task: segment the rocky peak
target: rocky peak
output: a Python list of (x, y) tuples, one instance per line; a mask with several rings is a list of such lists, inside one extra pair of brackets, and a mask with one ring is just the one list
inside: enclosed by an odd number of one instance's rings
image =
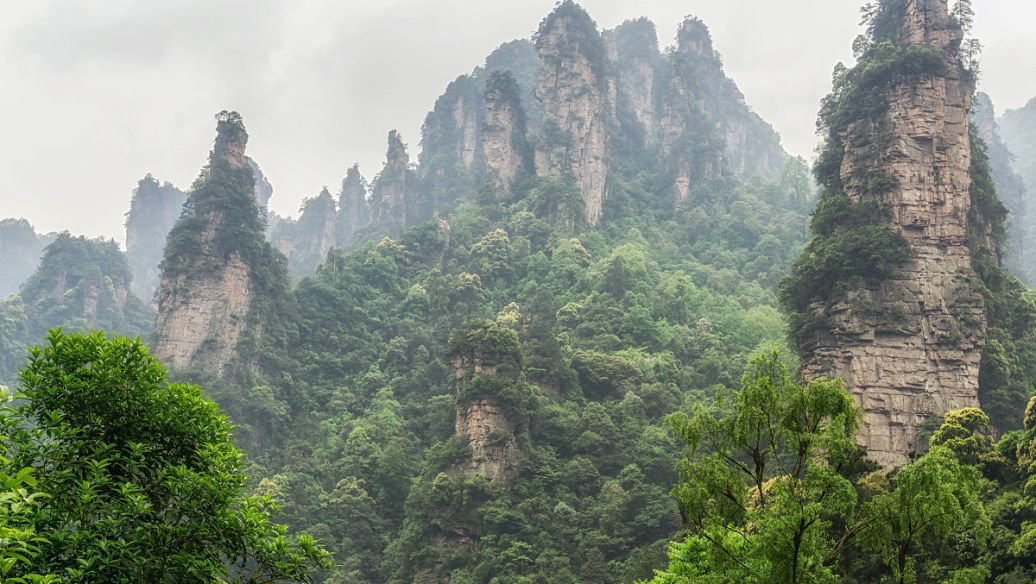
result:
[(385, 165), (373, 184), (370, 206), (371, 223), (388, 235), (398, 235), (409, 223), (409, 207), (416, 195), (416, 177), (410, 166), (410, 161), (407, 149), (399, 133), (393, 129), (388, 136), (388, 147)]
[(608, 99), (607, 56), (605, 46), (594, 22), (582, 8), (570, 0), (565, 0), (541, 24), (534, 42), (542, 62), (535, 96), (544, 106), (544, 124), (535, 152), (536, 172), (542, 176), (574, 180), (582, 198), (585, 223), (595, 226), (601, 218), (607, 191), (608, 164), (607, 133), (611, 105)]
[(488, 322), (471, 324), (455, 333), (450, 340), (450, 364), (454, 371), (458, 397), (456, 411), (455, 434), (467, 440), (472, 453), (471, 458), (456, 469), (466, 475), (481, 474), (493, 483), (507, 482), (516, 476), (522, 457), (518, 436), (527, 432), (528, 422), (515, 411), (515, 404), (507, 398), (502, 390), (522, 384), (518, 335), (513, 330)]
[[(154, 353), (174, 369), (199, 369), (218, 377), (222, 376), (246, 335), (253, 342), (260, 342), (269, 315), (256, 309), (257, 294), (272, 294), (287, 288), (287, 279), (283, 264), (277, 261), (275, 253), (266, 241), (255, 195), (255, 179), (244, 152), (248, 135), (237, 112), (221, 112), (217, 117), (217, 137), (207, 165), (188, 194), (183, 213), (170, 233), (164, 253), (161, 282), (157, 296), (158, 306)], [(271, 299), (265, 306), (277, 305)]]
[(680, 25), (677, 32), (677, 52), (684, 55), (707, 59), (714, 59), (715, 51), (710, 31), (703, 21), (695, 17), (688, 17)]
[(499, 199), (508, 195), (515, 180), (521, 172), (530, 166), (527, 153), (525, 113), (521, 104), (520, 89), (516, 80), (509, 72), (493, 72), (486, 82), (485, 98), (485, 118), (482, 128), (480, 143), (480, 156), (485, 166), (486, 181)]
[(168, 182), (161, 183), (148, 173), (138, 184), (132, 195), (130, 209), (127, 214), (126, 227), (126, 252), (129, 263), (134, 275), (133, 290), (138, 296), (151, 302), (159, 282), (160, 274), (159, 265), (162, 259), (166, 237), (181, 214), (187, 195)]
[(53, 326), (63, 326), (70, 329), (85, 330), (97, 328), (112, 328), (123, 331), (131, 324), (138, 333), (146, 328), (149, 315), (143, 303), (131, 293), (132, 273), (122, 253), (114, 241), (73, 236), (66, 231), (45, 249), (39, 268), (23, 287), (20, 293), (23, 301), (47, 313), (41, 316)]
[(337, 211), (334, 198), (326, 187), (315, 197), (306, 199), (303, 203), (300, 216), (297, 222), (282, 222), (278, 229), (279, 233), (274, 235), (274, 245), (288, 260), (288, 268), (292, 278), (299, 279), (314, 274), (318, 265), (323, 262), (331, 248), (336, 244)]
[(366, 225), (368, 220), (367, 197), (367, 184), (360, 172), (358, 165), (354, 164), (347, 172), (346, 177), (343, 179), (338, 201), (338, 224), (336, 230), (337, 245), (343, 248), (350, 247), (357, 243), (357, 231)]
[(422, 149), (419, 158), (419, 174), (422, 187), (417, 198), (408, 203), (408, 213), (414, 222), (422, 222), (429, 219), (437, 212), (449, 212), (461, 195), (474, 192), (477, 187), (476, 175), (481, 165), (479, 144), (484, 108), (479, 69), (474, 74), (461, 76), (449, 84), (444, 94), (438, 98), (432, 111), (428, 113), (422, 128)]
[(658, 119), (658, 99), (659, 95), (657, 81), (662, 75), (662, 57), (659, 51), (657, 33), (654, 23), (644, 18), (625, 22), (619, 26), (609, 35), (614, 45), (614, 61), (616, 61), (619, 80), (619, 98), (632, 113), (635, 120), (639, 123), (646, 142), (652, 142), (657, 131)]
[[(18, 294), (0, 300), (0, 314), (4, 314), (4, 326), (0, 331), (0, 340), (5, 348), (0, 358), (0, 383), (16, 379), (18, 369), (23, 366), (25, 351), (47, 335), (49, 329), (60, 327), (69, 332), (83, 332), (102, 329), (111, 333), (132, 337), (148, 335), (155, 315), (131, 292), (132, 273), (125, 256), (114, 241), (76, 236), (64, 232), (55, 236), (43, 252), (38, 267), (22, 285)], [(16, 251), (4, 246), (3, 230), (8, 221), (0, 221), (0, 249), (6, 254)]]
[(526, 113), (528, 130), (532, 132), (538, 132), (542, 126), (543, 118), (542, 105), (536, 97), (535, 92), (541, 63), (538, 52), (532, 42), (527, 39), (519, 39), (502, 44), (487, 57), (483, 69), (484, 75), (491, 75), (496, 72), (508, 72), (514, 77), (519, 86), (522, 109)]
[(245, 154), (248, 136), (239, 113), (224, 110), (217, 115), (217, 136), (214, 148), (214, 155), (227, 161), (231, 167), (238, 169), (244, 168), (248, 163)]
[[(850, 119), (836, 119), (817, 173), (829, 199), (846, 196), (848, 204), (877, 209), (875, 222), (889, 229), (881, 240), (900, 241), (903, 257), (884, 266), (885, 277), (871, 273), (845, 276), (831, 291), (843, 285), (849, 292), (832, 291), (815, 300), (810, 309), (818, 333), (800, 342), (805, 377), (834, 376), (844, 380), (864, 412), (860, 439), (875, 460), (888, 469), (908, 463), (911, 454), (924, 448), (918, 437), (923, 424), (951, 410), (978, 406), (980, 361), (987, 328), (983, 297), (976, 284), (969, 239), (989, 240), (988, 226), (971, 223), (971, 146), (968, 116), (973, 88), (971, 78), (957, 55), (961, 32), (950, 25), (946, 0), (909, 0), (904, 3), (884, 3), (881, 22), (901, 22), (899, 46), (915, 48), (917, 58), (938, 59), (921, 72), (905, 72), (875, 86), (865, 85), (866, 76), (849, 75), (858, 86), (843, 87), (843, 99), (862, 99), (864, 94), (881, 98), (888, 107), (850, 110), (858, 113)], [(825, 159), (839, 164), (825, 172)], [(867, 67), (868, 53), (857, 67)]]

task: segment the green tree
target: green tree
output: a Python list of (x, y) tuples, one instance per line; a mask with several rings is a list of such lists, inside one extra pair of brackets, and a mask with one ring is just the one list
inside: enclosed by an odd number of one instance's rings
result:
[(245, 582), (310, 581), (316, 567), (329, 567), (326, 553), (309, 536), (288, 537), (285, 528), (270, 521), (276, 507), (269, 498), (248, 495), (243, 455), (232, 445), (230, 423), (197, 386), (168, 383), (165, 370), (139, 341), (123, 338), (107, 339), (102, 333), (67, 335), (54, 329), (44, 348), (34, 348), (20, 378), (24, 401), (2, 418), (3, 431), (11, 437), (10, 457), (16, 467), (35, 467), (40, 488), (50, 496), (40, 502), (34, 517), (37, 533), (46, 538), (28, 570), (60, 576), (74, 582)]
[(943, 424), (930, 440), (931, 447), (944, 446), (953, 452), (962, 463), (974, 466), (981, 462), (990, 460), (994, 451), (989, 418), (980, 408), (967, 408), (950, 412), (945, 415)]
[(669, 421), (691, 449), (691, 458), (681, 463), (681, 480), (673, 493), (681, 503), (690, 537), (672, 548), (669, 569), (652, 580), (657, 584), (696, 583), (813, 583), (838, 581), (830, 566), (841, 547), (828, 532), (834, 522), (846, 523), (858, 503), (855, 489), (838, 471), (851, 462), (857, 450), (852, 439), (858, 423), (855, 405), (839, 380), (816, 380), (804, 387), (792, 382), (778, 354), (774, 352), (754, 358), (739, 390), (733, 396), (728, 410), (721, 401), (717, 412), (698, 407), (694, 415), (674, 414)]
[[(45, 576), (24, 573), (25, 568), (31, 570), (34, 557), (46, 541), (36, 533), (33, 518), (35, 508), (44, 495), (36, 490), (37, 483), (34, 477), (32, 468), (15, 469), (7, 458), (0, 456), (0, 584), (24, 584), (30, 582), (40, 584), (59, 582), (57, 576)], [(6, 437), (0, 436), (0, 453), (5, 452)], [(22, 577), (13, 577), (18, 573), (22, 573)]]
[[(969, 557), (958, 548), (969, 547), (982, 551), (990, 535), (991, 525), (979, 497), (981, 475), (975, 468), (961, 463), (949, 448), (938, 446), (914, 463), (899, 470), (893, 478), (894, 488), (875, 497), (865, 505), (864, 512), (867, 527), (860, 532), (860, 541), (865, 549), (880, 554), (884, 563), (892, 572), (890, 581), (899, 584), (915, 584), (922, 581), (957, 582), (983, 582), (989, 570), (976, 561), (969, 563)], [(924, 571), (919, 570), (919, 557), (933, 555), (937, 550), (952, 545), (957, 548), (950, 555), (968, 567), (940, 566), (938, 562), (929, 563)], [(929, 578), (919, 580), (919, 574), (927, 574)], [(935, 573), (942, 578), (930, 578)]]

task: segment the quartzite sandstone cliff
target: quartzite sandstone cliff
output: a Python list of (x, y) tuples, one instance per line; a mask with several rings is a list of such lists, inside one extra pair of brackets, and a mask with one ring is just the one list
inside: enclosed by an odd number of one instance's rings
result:
[[(173, 369), (199, 368), (213, 375), (222, 376), (246, 332), (259, 336), (261, 326), (250, 319), (256, 292), (252, 250), (267, 245), (263, 239), (258, 205), (255, 196), (253, 170), (244, 154), (248, 136), (238, 114), (224, 112), (219, 116), (218, 135), (208, 165), (188, 195), (185, 212), (171, 233), (167, 246), (158, 298), (158, 314), (153, 352)], [(241, 239), (249, 237), (257, 240), (245, 243)]]
[(520, 102), (519, 86), (510, 73), (495, 73), (490, 77), (485, 93), (485, 117), (479, 142), (480, 148), (480, 157), (484, 165), (485, 180), (498, 198), (507, 196), (519, 174), (530, 166), (527, 157), (525, 115)]
[(417, 178), (411, 167), (406, 147), (397, 131), (390, 131), (388, 138), (388, 147), (385, 165), (373, 184), (369, 210), (371, 223), (383, 232), (394, 236), (399, 234), (406, 226), (411, 225), (414, 210)]
[[(528, 429), (528, 421), (516, 420), (515, 413), (501, 397), (490, 391), (476, 391), (473, 387), (499, 387), (499, 383), (517, 385), (522, 383), (517, 354), (496, 351), (491, 334), (482, 336), (474, 346), (452, 353), (450, 361), (454, 371), (458, 395), (455, 424), (455, 435), (467, 441), (471, 453), (470, 458), (458, 465), (455, 470), (465, 475), (481, 475), (493, 483), (506, 483), (517, 475), (522, 458), (518, 437)], [(504, 331), (504, 338), (512, 331)]]
[(149, 173), (138, 184), (133, 194), (126, 222), (126, 254), (133, 273), (133, 290), (140, 298), (152, 302), (161, 275), (159, 267), (162, 257), (166, 236), (175, 224), (180, 215), (187, 195), (168, 182), (161, 184)]
[(611, 107), (608, 98), (607, 57), (604, 43), (593, 22), (585, 11), (570, 0), (566, 1), (544, 21), (537, 34), (536, 46), (542, 62), (536, 92), (544, 110), (544, 124), (535, 152), (536, 174), (554, 178), (573, 177), (582, 198), (585, 223), (595, 225), (600, 221), (607, 192), (608, 164), (607, 128)]
[[(950, 22), (946, 0), (908, 0), (899, 42), (912, 47), (927, 46), (943, 54), (943, 71), (896, 79), (884, 88), (889, 107), (885, 119), (860, 119), (849, 125), (841, 140), (844, 153), (840, 171), (847, 195), (856, 201), (868, 196), (864, 168), (894, 177), (896, 185), (880, 197), (880, 204), (889, 210), (891, 226), (909, 242), (911, 257), (885, 280), (853, 290), (829, 306), (813, 305), (820, 321), (828, 325), (804, 351), (803, 360), (805, 376), (833, 375), (843, 379), (864, 411), (860, 439), (872, 457), (886, 469), (908, 463), (910, 454), (923, 448), (918, 436), (923, 424), (951, 410), (978, 406), (980, 361), (985, 334), (984, 307), (966, 240), (969, 230), (971, 148), (968, 121), (973, 85), (957, 54), (963, 33)], [(855, 145), (868, 142), (866, 133), (884, 126), (891, 136), (876, 157)]]

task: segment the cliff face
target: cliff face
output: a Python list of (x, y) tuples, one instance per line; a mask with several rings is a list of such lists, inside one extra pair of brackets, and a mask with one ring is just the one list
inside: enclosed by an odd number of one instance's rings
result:
[(710, 33), (703, 22), (695, 18), (687, 18), (678, 29), (676, 49), (671, 53), (668, 72), (669, 81), (662, 100), (661, 129), (662, 149), (673, 183), (673, 190), (677, 206), (686, 205), (693, 184), (728, 173), (740, 176), (757, 176), (772, 178), (781, 172), (787, 159), (777, 134), (769, 125), (747, 107), (742, 93), (723, 71), (722, 64), (713, 46)]
[(187, 195), (168, 182), (161, 184), (148, 173), (138, 184), (133, 193), (126, 223), (126, 254), (134, 275), (133, 292), (141, 298), (152, 301), (159, 282), (160, 274), (159, 265), (161, 261), (166, 237), (181, 214)]
[(531, 132), (538, 132), (543, 124), (543, 105), (536, 97), (535, 92), (540, 69), (542, 64), (538, 53), (532, 42), (527, 39), (518, 39), (503, 44), (492, 52), (486, 59), (483, 70), (487, 78), (495, 73), (508, 73), (513, 76), (519, 88), (521, 106), (526, 115), (527, 129)]
[(269, 238), (274, 248), (287, 258), (289, 274), (296, 280), (315, 273), (317, 267), (326, 257), (330, 249), (336, 245), (337, 212), (334, 198), (325, 187), (318, 196), (304, 200), (299, 220), (281, 219), (273, 229)]
[(372, 185), (372, 195), (370, 203), (370, 223), (381, 231), (390, 235), (397, 235), (407, 226), (413, 224), (414, 210), (417, 188), (417, 177), (410, 165), (409, 156), (400, 136), (397, 131), (390, 131), (388, 138), (388, 147), (385, 166)]
[(476, 325), (451, 339), (451, 365), (454, 371), (458, 395), (456, 411), (455, 435), (467, 441), (471, 454), (470, 458), (457, 466), (456, 470), (465, 476), (482, 475), (492, 483), (505, 483), (515, 479), (522, 457), (518, 436), (527, 431), (528, 420), (520, 420), (513, 403), (502, 397), (500, 388), (522, 384), (522, 378), (519, 364), (517, 336), (513, 331), (492, 325)]
[(450, 212), (457, 200), (466, 194), (470, 196), (477, 191), (477, 176), (481, 165), (479, 145), (484, 107), (480, 80), (476, 72), (472, 75), (462, 75), (449, 84), (444, 94), (438, 98), (432, 111), (428, 114), (422, 127), (422, 148), (419, 158), (418, 172), (421, 186), (420, 193), (409, 200), (407, 212), (411, 225), (428, 220), (437, 212)]
[(657, 33), (654, 24), (645, 18), (626, 22), (616, 28), (611, 36), (613, 42), (618, 82), (619, 109), (627, 110), (639, 126), (638, 130), (641, 134), (638, 141), (643, 145), (652, 144), (657, 138), (659, 119), (660, 81), (664, 80), (664, 61), (658, 49)]
[(608, 163), (607, 130), (611, 105), (608, 101), (609, 83), (606, 72), (607, 64), (606, 49), (593, 21), (583, 9), (570, 0), (566, 0), (542, 22), (536, 37), (536, 47), (542, 63), (536, 88), (536, 97), (543, 104), (544, 121), (535, 150), (536, 174), (552, 178), (573, 178), (583, 201), (585, 223), (595, 225), (600, 221), (607, 192)]
[(0, 299), (18, 291), (20, 285), (31, 276), (39, 264), (44, 248), (55, 240), (56, 234), (37, 234), (32, 225), (25, 219), (2, 219), (0, 223)]
[[(924, 447), (917, 439), (922, 424), (950, 410), (978, 406), (979, 370), (986, 325), (983, 302), (966, 239), (970, 234), (988, 238), (988, 233), (973, 233), (981, 227), (969, 225), (971, 149), (968, 116), (974, 87), (957, 54), (963, 35), (950, 21), (946, 0), (907, 0), (904, 13), (890, 15), (902, 24), (895, 37), (899, 45), (919, 56), (936, 55), (938, 62), (922, 74), (897, 76), (876, 89), (887, 102), (887, 110), (849, 121), (836, 146), (842, 153), (838, 173), (849, 201), (875, 203), (886, 211), (889, 228), (908, 242), (908, 257), (883, 279), (849, 282), (855, 285), (847, 294), (816, 301), (811, 307), (821, 332), (802, 347), (805, 377), (834, 376), (843, 378), (865, 413), (860, 438), (874, 459), (886, 468), (907, 464), (910, 454)], [(873, 186), (877, 178), (882, 178), (883, 188)]]
[(368, 224), (367, 185), (359, 170), (358, 165), (353, 165), (347, 172), (346, 176), (343, 180), (338, 201), (338, 223), (336, 227), (336, 245), (341, 248), (351, 247), (357, 243), (357, 232)]
[(1004, 264), (1010, 272), (1029, 282), (1033, 282), (1033, 274), (1028, 265), (1027, 250), (1030, 230), (1027, 218), (1030, 212), (1026, 200), (1026, 185), (1021, 177), (1014, 169), (1014, 157), (1002, 139), (999, 125), (996, 118), (994, 105), (990, 97), (984, 93), (978, 93), (975, 97), (971, 118), (976, 136), (982, 141), (987, 153), (998, 196), (1008, 211), (1005, 227), (1006, 232), (1005, 247), (1002, 251)]
[(212, 375), (222, 376), (246, 336), (252, 340), (262, 337), (265, 321), (256, 303), (259, 294), (269, 294), (282, 287), (284, 269), (265, 240), (255, 193), (255, 180), (251, 166), (244, 154), (248, 136), (239, 115), (233, 112), (223, 112), (218, 117), (217, 138), (207, 166), (188, 194), (184, 213), (169, 235), (162, 267), (161, 284), (157, 295), (158, 314), (153, 352), (173, 369), (199, 368)]
[[(1010, 166), (1020, 180), (1010, 188), (1022, 191), (1022, 213), (1015, 219), (1016, 233), (1020, 230), (1024, 248), (1028, 250), (1036, 250), (1036, 228), (1032, 227), (1036, 219), (1036, 201), (1032, 200), (1032, 194), (1036, 192), (1036, 97), (1023, 108), (1006, 112), (1000, 120), (1000, 129), (1004, 146), (1009, 150)], [(1022, 265), (1018, 273), (1031, 285), (1036, 284), (1036, 254), (1028, 253), (1021, 261)], [(995, 153), (991, 151), (990, 155), (994, 173), (1005, 165)], [(1016, 181), (997, 178), (998, 188), (1006, 181), (1011, 183)], [(1000, 176), (1005, 178), (1008, 173), (1002, 169)], [(1010, 260), (1010, 249), (1007, 258)]]
[(520, 88), (511, 73), (494, 73), (489, 78), (485, 92), (485, 118), (482, 128), (480, 143), (480, 157), (484, 165), (485, 180), (498, 198), (508, 195), (514, 182), (522, 172), (527, 170), (531, 167), (526, 140), (526, 121), (520, 98)]

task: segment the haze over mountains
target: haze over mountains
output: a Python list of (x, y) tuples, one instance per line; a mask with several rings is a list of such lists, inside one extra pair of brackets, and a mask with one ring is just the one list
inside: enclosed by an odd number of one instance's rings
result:
[[(0, 202), (0, 216), (28, 218), (42, 232), (68, 228), (78, 233), (123, 239), (120, 219), (126, 194), (145, 171), (187, 189), (201, 160), (208, 128), (201, 118), (232, 104), (247, 117), (256, 142), (252, 150), (279, 191), (273, 209), (282, 215), (296, 215), (302, 200), (338, 183), (341, 167), (358, 161), (368, 177), (380, 168), (386, 131), (396, 128), (416, 146), (419, 126), (429, 105), (455, 75), (474, 66), (503, 39), (529, 36), (552, 2), (481, 3), (468, 0), (404, 7), (398, 3), (352, 2), (346, 4), (265, 2), (177, 3), (155, 9), (148, 3), (95, 2), (87, 14), (79, 3), (56, 0), (12, 5), (0, 29), (5, 48), (0, 54), (0, 72), (20, 81), (0, 96), (0, 108), (21, 113), (10, 120), (8, 134), (20, 137), (0, 145), (0, 192), (12, 199)], [(785, 147), (794, 155), (811, 156), (817, 141), (812, 129), (818, 101), (828, 90), (832, 62), (853, 57), (844, 40), (858, 33), (856, 3), (798, 0), (786, 3), (654, 1), (639, 4), (636, 12), (657, 22), (661, 44), (672, 44), (677, 24), (689, 13), (709, 23), (728, 70), (755, 109), (781, 133)], [(1034, 50), (1026, 25), (1033, 7), (1021, 0), (978, 0), (976, 34), (986, 43), (984, 86), (1002, 111), (1022, 106), (1036, 91), (1012, 73), (1012, 65)], [(597, 0), (587, 6), (602, 27), (610, 28), (633, 16), (625, 3)], [(34, 120), (42, 116), (65, 129), (60, 141), (36, 134)], [(68, 188), (64, 173), (76, 177), (78, 197), (54, 205)], [(63, 176), (45, 171), (52, 160), (63, 160)], [(796, 83), (785, 83), (784, 71), (796, 70)], [(809, 30), (809, 35), (785, 35), (784, 29)], [(74, 99), (66, 89), (77, 87)]]

